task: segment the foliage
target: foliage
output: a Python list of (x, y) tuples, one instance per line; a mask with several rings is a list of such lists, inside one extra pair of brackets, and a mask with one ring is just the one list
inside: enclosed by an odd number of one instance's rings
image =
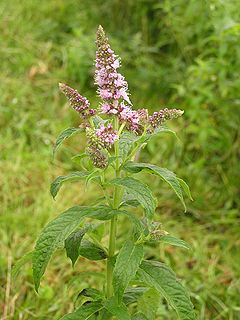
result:
[[(151, 106), (158, 109), (160, 92), (162, 104), (170, 101), (185, 109), (184, 123), (178, 122), (177, 133), (181, 140), (181, 144), (165, 133), (164, 139), (154, 138), (141, 153), (140, 162), (146, 162), (151, 158), (153, 163), (162, 167), (167, 167), (186, 179), (192, 189), (194, 203), (187, 202), (188, 211), (183, 224), (180, 208), (169, 189), (152, 176), (145, 176), (145, 183), (151, 182), (155, 196), (159, 199), (157, 211), (165, 229), (191, 243), (195, 250), (186, 254), (184, 250), (175, 251), (174, 247), (161, 244), (161, 257), (172, 266), (178, 266), (178, 275), (183, 278), (194, 293), (192, 297), (200, 319), (237, 319), (239, 311), (238, 294), (239, 254), (237, 249), (239, 229), (237, 222), (239, 201), (238, 192), (239, 172), (238, 168), (239, 118), (238, 94), (239, 80), (239, 3), (235, 0), (222, 2), (212, 1), (207, 2), (174, 0), (161, 2), (151, 1), (97, 1), (91, 6), (86, 2), (56, 0), (47, 2), (15, 1), (1, 2), (2, 25), (1, 67), (0, 123), (3, 139), (0, 147), (1, 185), (1, 237), (0, 276), (3, 286), (0, 290), (0, 301), (4, 301), (8, 260), (12, 258), (13, 263), (27, 251), (31, 251), (35, 236), (47, 221), (73, 204), (87, 205), (100, 190), (90, 183), (90, 190), (87, 194), (81, 181), (64, 188), (60, 191), (61, 202), (52, 203), (48, 193), (48, 185), (56, 177), (78, 169), (76, 163), (68, 164), (63, 160), (77, 152), (84, 142), (83, 137), (79, 146), (78, 135), (67, 141), (55, 161), (55, 167), (50, 166), (51, 148), (57, 134), (71, 123), (77, 124), (76, 116), (68, 112), (56, 88), (58, 79), (64, 79), (73, 85), (79, 83), (82, 91), (92, 96), (92, 59), (94, 55), (94, 32), (96, 25), (103, 22), (124, 61), (123, 69), (132, 90), (132, 100), (136, 106)], [(75, 266), (76, 272), (82, 272), (82, 276), (76, 276), (68, 289), (62, 287), (62, 279), (69, 280), (72, 274), (68, 262), (62, 261), (61, 252), (53, 260), (38, 300), (31, 289), (30, 269), (25, 266), (20, 279), (14, 280), (8, 301), (4, 302), (9, 314), (26, 319), (38, 318), (53, 319), (68, 311), (62, 303), (68, 301), (71, 306), (76, 291), (88, 285), (99, 286), (103, 281), (100, 275), (95, 282), (92, 272), (97, 276), (102, 266), (91, 265), (87, 272), (85, 260)], [(159, 252), (155, 244), (149, 243), (146, 254), (151, 259), (159, 260)], [(119, 237), (133, 230), (125, 228), (126, 219), (123, 214), (119, 220)], [(175, 318), (163, 307), (159, 312), (160, 317), (170, 319)], [(101, 234), (100, 227), (95, 233)], [(86, 274), (88, 282), (82, 277)], [(56, 301), (52, 305), (53, 295)]]

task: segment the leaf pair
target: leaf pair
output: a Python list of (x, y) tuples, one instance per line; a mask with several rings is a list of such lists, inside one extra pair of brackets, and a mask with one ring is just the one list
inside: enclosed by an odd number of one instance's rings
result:
[[(33, 253), (33, 274), (36, 291), (38, 290), (41, 278), (45, 271), (48, 263), (54, 251), (60, 247), (63, 247), (66, 240), (85, 218), (90, 218), (103, 221), (110, 220), (113, 216), (121, 214), (127, 216), (136, 226), (140, 230), (142, 230), (142, 225), (138, 218), (129, 212), (122, 210), (113, 209), (106, 206), (90, 207), (76, 206), (65, 211), (52, 221), (48, 223), (42, 231), (36, 243), (35, 249)], [(68, 249), (68, 254), (72, 256), (72, 261), (75, 262), (80, 250), (82, 255), (89, 258), (91, 257), (86, 255), (90, 248), (89, 242), (84, 242), (84, 245), (74, 254), (70, 252), (70, 245)], [(99, 252), (98, 249), (91, 245), (91, 254), (97, 258), (103, 257), (103, 252)], [(82, 235), (80, 233), (72, 236), (71, 242), (76, 248)]]
[(36, 243), (35, 249), (33, 255), (33, 274), (35, 285), (36, 290), (38, 290), (40, 280), (44, 273), (51, 256), (54, 251), (58, 248), (64, 245), (64, 242), (70, 235), (78, 226), (83, 219), (87, 217), (99, 220), (107, 220), (111, 219), (115, 214), (123, 213), (118, 210), (112, 209), (113, 208), (103, 206), (95, 207), (88, 207), (76, 206), (67, 210), (61, 214), (55, 219), (46, 225), (42, 231)]
[(88, 231), (92, 229), (92, 225), (88, 225), (90, 226), (73, 231), (65, 241), (65, 247), (67, 255), (71, 260), (72, 262), (72, 266), (73, 266), (80, 255), (90, 260), (99, 260), (106, 259), (107, 255), (105, 251), (101, 248), (93, 243), (87, 240), (82, 240), (84, 236)]
[[(115, 265), (113, 275), (113, 284), (115, 297), (120, 305), (129, 282), (135, 277), (137, 271), (137, 278), (142, 281), (151, 288), (153, 288), (161, 294), (175, 310), (179, 316), (180, 319), (185, 320), (191, 320), (195, 319), (195, 315), (191, 301), (187, 292), (180, 282), (176, 278), (174, 272), (168, 267), (162, 263), (154, 261), (143, 261), (143, 249), (142, 245), (127, 241), (121, 249), (118, 255)], [(152, 290), (150, 294), (154, 294)]]

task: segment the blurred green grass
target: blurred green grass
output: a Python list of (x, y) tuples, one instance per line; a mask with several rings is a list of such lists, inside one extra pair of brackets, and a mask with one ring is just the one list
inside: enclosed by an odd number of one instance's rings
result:
[[(92, 278), (91, 272), (101, 271), (104, 266), (81, 260), (73, 272), (62, 253), (54, 258), (45, 279), (39, 296), (34, 293), (30, 271), (30, 267), (24, 267), (18, 278), (7, 281), (10, 265), (32, 248), (35, 240), (44, 224), (66, 208), (74, 204), (87, 204), (96, 189), (85, 190), (83, 184), (74, 184), (62, 190), (56, 202), (52, 201), (49, 194), (49, 185), (53, 178), (62, 173), (73, 169), (73, 165), (65, 162), (69, 156), (83, 147), (76, 136), (63, 147), (54, 165), (51, 161), (51, 149), (56, 136), (63, 129), (78, 123), (77, 117), (68, 107), (58, 92), (58, 81), (64, 81), (79, 89), (82, 94), (91, 98), (92, 103), (98, 104), (94, 91), (93, 81), (94, 37), (98, 24), (102, 24), (109, 35), (112, 45), (122, 58), (122, 71), (128, 80), (135, 108), (148, 107), (154, 110), (166, 105), (185, 109), (184, 119), (173, 124), (180, 138), (181, 144), (167, 134), (156, 139), (143, 151), (142, 159), (167, 167), (189, 182), (195, 202), (188, 204), (188, 212), (184, 215), (172, 192), (157, 180), (152, 182), (159, 200), (158, 216), (165, 229), (191, 243), (195, 249), (189, 253), (168, 247), (160, 248), (149, 248), (147, 255), (161, 259), (169, 263), (190, 289), (200, 319), (226, 319), (233, 320), (240, 319), (239, 296), (240, 292), (239, 219), (239, 125), (240, 49), (239, 45), (240, 29), (240, 6), (238, 1), (189, 1), (179, 0), (165, 1), (143, 0), (70, 1), (54, 0), (37, 2), (33, 0), (17, 1), (0, 1), (1, 20), (0, 111), (1, 142), (0, 147), (1, 248), (0, 253), (0, 304), (9, 319), (56, 319), (72, 308), (77, 292), (89, 284), (99, 285), (102, 277)], [(161, 319), (175, 319), (174, 315), (164, 308), (159, 311)], [(76, 275), (70, 287), (66, 284), (71, 280), (72, 275)], [(120, 237), (125, 231), (124, 225), (119, 230)]]

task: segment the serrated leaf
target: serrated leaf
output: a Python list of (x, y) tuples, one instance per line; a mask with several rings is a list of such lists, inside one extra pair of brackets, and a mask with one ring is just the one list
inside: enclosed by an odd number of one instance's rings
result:
[(122, 248), (121, 248), (117, 257), (113, 273), (113, 286), (115, 295), (119, 301), (121, 301), (125, 290), (132, 279), (135, 275), (141, 262), (143, 258), (143, 246), (140, 244), (135, 244), (131, 241), (126, 241)]
[(131, 196), (135, 198), (141, 205), (144, 209), (147, 217), (150, 219), (152, 219), (156, 206), (156, 201), (149, 187), (145, 184), (138, 180), (131, 177), (126, 177), (124, 178), (118, 178), (111, 181), (112, 184), (122, 186), (126, 188), (129, 193), (131, 193)]
[(54, 251), (61, 246), (63, 246), (64, 242), (71, 233), (76, 229), (79, 224), (85, 217), (92, 218), (99, 220), (109, 220), (115, 215), (120, 213), (120, 211), (107, 207), (103, 206), (97, 207), (86, 207), (76, 206), (67, 210), (61, 214), (55, 219), (46, 225), (42, 231), (36, 243), (35, 249), (33, 253), (33, 274), (35, 285), (36, 291), (38, 291), (40, 280), (44, 273), (51, 256)]
[(131, 319), (134, 320), (150, 320), (142, 313), (140, 312), (138, 313), (134, 315), (133, 315)]
[(53, 157), (54, 157), (57, 150), (63, 142), (65, 140), (75, 134), (83, 131), (83, 129), (81, 128), (77, 128), (71, 127), (73, 128), (68, 128), (61, 132), (59, 136), (58, 136), (55, 144), (53, 150)]
[(165, 168), (161, 168), (157, 166), (151, 164), (145, 163), (140, 163), (128, 162), (124, 167), (127, 171), (136, 173), (141, 171), (144, 170), (151, 173), (159, 176), (163, 180), (169, 184), (171, 188), (172, 188), (183, 205), (186, 212), (186, 206), (183, 197), (182, 189), (178, 180), (178, 179), (175, 174), (169, 170)]
[(92, 316), (102, 309), (103, 309), (102, 303), (100, 302), (87, 302), (75, 311), (62, 317), (60, 320), (90, 320)]
[(86, 231), (85, 229), (81, 229), (72, 232), (65, 241), (65, 247), (67, 255), (71, 260), (72, 261), (72, 265), (73, 267), (76, 261), (79, 256), (79, 250), (83, 236), (85, 235)]
[(126, 305), (123, 303), (121, 303), (119, 304), (116, 298), (117, 297), (113, 297), (109, 299), (104, 303), (104, 306), (107, 310), (108, 311), (119, 320), (130, 320), (130, 318)]
[(79, 254), (84, 257), (90, 260), (102, 260), (107, 258), (106, 252), (95, 244), (87, 240), (82, 240), (79, 250)]
[(139, 269), (138, 273), (138, 277), (147, 284), (152, 287), (159, 291), (167, 301), (175, 310), (181, 320), (195, 320), (196, 317), (189, 295), (186, 290), (182, 285), (177, 279), (175, 274), (169, 267), (162, 263), (155, 261), (143, 261)]
[(134, 287), (132, 288), (127, 288), (125, 291), (123, 298), (123, 302), (127, 305), (134, 303), (149, 289), (145, 287)]
[(33, 255), (33, 251), (32, 251), (30, 252), (29, 252), (22, 256), (14, 265), (11, 272), (12, 277), (15, 278), (18, 274), (21, 268), (28, 262), (32, 260)]
[(137, 140), (137, 136), (134, 133), (130, 132), (123, 132), (120, 137), (119, 140), (119, 150), (120, 158), (121, 156), (124, 160), (126, 158), (128, 154), (132, 147), (133, 143)]
[(190, 199), (190, 200), (194, 201), (193, 200), (190, 189), (188, 185), (183, 179), (179, 178), (177, 178), (180, 184), (182, 189), (185, 193)]
[(159, 293), (153, 288), (151, 288), (146, 291), (145, 291), (143, 295), (139, 298), (137, 306), (138, 306), (138, 310), (144, 314), (148, 320), (155, 320), (156, 318), (156, 314), (159, 306), (160, 300)]
[(159, 240), (161, 242), (175, 246), (180, 247), (186, 249), (191, 249), (191, 247), (188, 243), (183, 240), (182, 240), (170, 235), (163, 235), (165, 236), (161, 236)]
[(64, 176), (60, 176), (55, 179), (52, 183), (50, 188), (50, 192), (53, 198), (54, 200), (61, 187), (64, 182), (78, 180), (89, 176), (89, 172), (85, 171), (76, 171)]

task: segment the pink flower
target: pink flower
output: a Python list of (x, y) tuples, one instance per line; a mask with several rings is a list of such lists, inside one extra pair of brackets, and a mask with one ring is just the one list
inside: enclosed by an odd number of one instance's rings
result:
[(103, 103), (101, 106), (101, 111), (104, 113), (108, 114), (111, 109), (111, 105), (107, 103)]
[(102, 99), (106, 100), (111, 99), (113, 95), (112, 94), (109, 90), (105, 89), (101, 89), (100, 88), (99, 93), (102, 98)]
[(97, 32), (97, 39), (96, 41), (97, 45), (96, 60), (95, 67), (96, 65), (95, 78), (95, 82), (98, 86), (98, 92), (100, 96), (103, 100), (116, 100), (123, 99), (131, 104), (128, 94), (128, 85), (124, 77), (116, 71), (120, 66), (120, 60), (118, 56), (113, 53), (115, 52), (111, 49), (107, 38), (102, 27), (100, 25)]
[[(120, 67), (120, 64), (119, 59), (117, 59), (110, 65), (115, 69), (116, 69)], [(113, 53), (113, 52), (112, 51), (112, 53)]]
[(103, 147), (107, 148), (111, 147), (114, 143), (119, 138), (116, 131), (114, 130), (111, 124), (108, 124), (106, 127), (103, 125), (100, 126), (100, 128), (96, 129), (96, 135), (99, 139), (103, 146)]
[(132, 130), (130, 131), (138, 132), (139, 128), (139, 115), (137, 111), (133, 110), (122, 102), (120, 106), (119, 113), (119, 118), (121, 122), (126, 122), (127, 126), (127, 129)]
[(91, 109), (89, 109), (90, 105), (89, 101), (84, 97), (79, 94), (78, 91), (63, 83), (59, 83), (59, 87), (61, 91), (62, 91), (69, 101), (69, 102), (73, 109), (80, 113), (83, 118), (87, 118), (87, 117), (95, 115), (96, 111), (97, 110)]

